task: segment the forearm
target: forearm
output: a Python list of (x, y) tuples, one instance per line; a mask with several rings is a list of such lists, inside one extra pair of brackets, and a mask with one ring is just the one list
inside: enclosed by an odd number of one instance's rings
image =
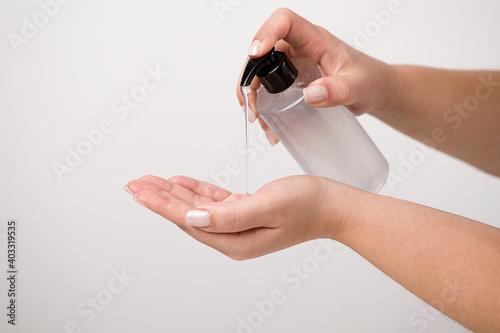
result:
[(351, 189), (345, 199), (348, 206), (346, 211), (343, 230), (338, 237), (334, 237), (358, 253), (404, 287), (445, 314), (471, 329), (478, 332), (500, 331), (500, 229), (465, 218), (427, 207), (396, 199)]
[(455, 71), (412, 66), (389, 66), (391, 72), (396, 72), (394, 86), (390, 88), (393, 93), (390, 102), (385, 110), (371, 113), (376, 117), (402, 132), (416, 139), (463, 160), (487, 172), (500, 176), (500, 72), (488, 71)]

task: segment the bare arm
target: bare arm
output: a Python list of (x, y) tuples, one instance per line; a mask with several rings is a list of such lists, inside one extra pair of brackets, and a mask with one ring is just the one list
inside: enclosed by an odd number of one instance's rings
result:
[(409, 202), (379, 195), (362, 192), (356, 189), (347, 198), (346, 202), (348, 206), (343, 231), (334, 237), (358, 253), (400, 284), (423, 300), (451, 318), (476, 332), (500, 332), (500, 229), (459, 216)]
[(393, 81), (393, 91), (398, 92), (391, 96), (392, 101), (383, 109), (375, 110), (370, 113), (400, 131), (414, 138), (473, 165), (489, 173), (500, 176), (500, 72), (490, 71), (455, 71), (413, 66), (390, 66), (390, 70), (397, 72)]

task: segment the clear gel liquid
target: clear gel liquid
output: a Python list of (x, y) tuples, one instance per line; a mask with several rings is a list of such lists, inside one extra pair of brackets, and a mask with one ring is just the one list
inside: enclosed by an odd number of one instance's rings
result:
[(250, 196), (249, 192), (249, 155), (248, 151), (249, 137), (249, 114), (250, 110), (249, 105), (249, 95), (251, 91), (250, 86), (240, 86), (240, 90), (244, 100), (244, 104), (243, 106), (245, 117), (245, 143), (246, 141), (245, 150), (245, 192), (244, 197)]

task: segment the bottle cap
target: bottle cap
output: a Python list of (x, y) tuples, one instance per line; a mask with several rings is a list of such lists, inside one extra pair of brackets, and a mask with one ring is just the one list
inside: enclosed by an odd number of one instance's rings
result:
[(293, 84), (297, 78), (298, 72), (294, 65), (282, 51), (276, 51), (273, 46), (273, 49), (262, 57), (248, 60), (246, 67), (241, 80), (240, 86), (249, 86), (256, 75), (268, 92), (273, 94), (281, 92), (285, 90)]

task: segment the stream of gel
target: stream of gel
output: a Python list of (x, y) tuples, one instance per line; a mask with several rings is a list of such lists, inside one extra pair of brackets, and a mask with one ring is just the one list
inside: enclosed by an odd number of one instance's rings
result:
[(245, 148), (245, 192), (244, 197), (250, 196), (249, 191), (249, 155), (248, 151), (249, 135), (249, 114), (250, 110), (249, 105), (249, 95), (251, 91), (251, 86), (240, 86), (240, 90), (243, 97), (244, 103), (243, 107), (245, 116), (245, 139), (246, 143)]

